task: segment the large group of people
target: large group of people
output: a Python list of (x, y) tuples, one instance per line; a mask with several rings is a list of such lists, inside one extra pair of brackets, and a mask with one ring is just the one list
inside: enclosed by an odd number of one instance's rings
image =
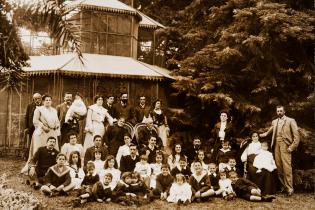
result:
[[(185, 206), (192, 202), (208, 202), (214, 197), (221, 197), (227, 201), (239, 197), (251, 201), (264, 201), (271, 202), (275, 197), (276, 187), (275, 182), (279, 179), (283, 190), (291, 197), (293, 190), (291, 159), (291, 154), (297, 147), (299, 143), (298, 127), (294, 119), (287, 117), (283, 106), (277, 106), (277, 112), (278, 118), (272, 122), (271, 127), (264, 133), (252, 132), (250, 139), (238, 145), (235, 140), (233, 127), (227, 110), (220, 111), (220, 121), (214, 127), (211, 132), (214, 142), (209, 145), (198, 136), (193, 137), (191, 145), (183, 145), (179, 142), (172, 144), (168, 141), (169, 130), (167, 118), (162, 108), (162, 100), (156, 100), (151, 108), (147, 105), (145, 96), (139, 96), (139, 104), (135, 107), (128, 103), (128, 93), (122, 93), (119, 101), (115, 105), (113, 95), (107, 96), (105, 104), (103, 96), (96, 96), (93, 105), (86, 107), (80, 94), (76, 93), (73, 102), (71, 93), (65, 93), (64, 103), (58, 105), (56, 109), (52, 107), (52, 97), (47, 95), (42, 96), (42, 102), (39, 93), (35, 93), (33, 97), (33, 103), (28, 106), (26, 115), (27, 129), (31, 139), (28, 161), (22, 171), (28, 175), (27, 183), (40, 190), (47, 196), (66, 196), (71, 191), (76, 191), (77, 196), (72, 203), (75, 207), (91, 201), (102, 202), (115, 202), (125, 206), (146, 204), (155, 199), (159, 199)], [(78, 141), (79, 125), (80, 120), (85, 120), (85, 137), (81, 145)], [(271, 144), (261, 139), (272, 133), (272, 139)]]

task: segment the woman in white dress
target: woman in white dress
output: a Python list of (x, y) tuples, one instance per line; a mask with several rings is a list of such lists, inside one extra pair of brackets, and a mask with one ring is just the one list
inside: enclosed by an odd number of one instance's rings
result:
[(95, 104), (92, 105), (88, 107), (85, 130), (86, 134), (84, 142), (83, 151), (85, 152), (87, 148), (94, 146), (93, 142), (93, 138), (95, 135), (99, 135), (103, 137), (105, 131), (104, 122), (106, 117), (110, 125), (113, 125), (113, 119), (109, 114), (107, 110), (103, 106), (103, 97), (101, 96), (96, 96), (94, 99)]
[[(52, 136), (53, 137), (58, 138), (56, 137), (60, 135), (60, 123), (58, 118), (57, 111), (56, 109), (52, 107), (52, 97), (48, 95), (45, 95), (42, 97), (43, 105), (36, 108), (34, 112), (33, 121), (33, 125), (34, 123), (35, 130), (32, 137), (29, 154), (28, 161), (28, 162), (31, 160), (35, 153), (38, 149), (40, 147), (46, 146), (47, 139)], [(28, 164), (26, 164), (26, 166), (22, 169), (22, 173), (27, 172), (28, 168)], [(55, 149), (59, 150), (58, 141), (57, 141), (55, 145)]]

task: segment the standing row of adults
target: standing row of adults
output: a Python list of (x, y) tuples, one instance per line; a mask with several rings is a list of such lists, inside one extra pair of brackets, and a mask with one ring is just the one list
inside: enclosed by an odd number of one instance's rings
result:
[[(152, 110), (146, 105), (145, 96), (140, 96), (140, 103), (135, 108), (128, 103), (128, 93), (122, 93), (119, 103), (113, 104), (114, 98), (112, 95), (108, 96), (105, 104), (103, 96), (96, 96), (93, 105), (89, 106), (86, 118), (85, 128), (84, 151), (93, 145), (93, 137), (96, 135), (103, 137), (105, 133), (105, 126), (109, 126), (111, 128), (114, 122), (121, 118), (132, 125), (142, 122), (144, 119), (148, 119), (151, 114), (155, 124), (159, 127), (160, 135), (163, 136), (163, 145), (167, 145), (167, 137), (169, 130), (166, 117), (161, 108), (161, 101), (157, 100), (154, 104), (154, 109)], [(33, 102), (28, 106), (25, 120), (28, 133), (31, 142), (29, 156), (29, 161), (39, 147), (44, 145), (48, 136), (59, 137), (55, 147), (58, 148), (68, 141), (68, 134), (72, 132), (79, 132), (79, 121), (83, 119), (83, 116), (74, 116), (71, 121), (65, 122), (65, 116), (72, 103), (72, 94), (67, 92), (64, 94), (64, 102), (56, 107), (56, 110), (52, 106), (52, 97), (47, 95), (43, 96), (41, 102), (41, 96), (38, 92), (33, 95)], [(123, 135), (123, 133), (117, 136), (114, 135), (112, 139), (104, 138), (108, 142), (117, 139), (116, 137)], [(113, 151), (116, 151), (120, 145), (115, 145), (115, 141)], [(120, 122), (118, 127), (122, 127)], [(115, 130), (114, 128), (109, 131)]]

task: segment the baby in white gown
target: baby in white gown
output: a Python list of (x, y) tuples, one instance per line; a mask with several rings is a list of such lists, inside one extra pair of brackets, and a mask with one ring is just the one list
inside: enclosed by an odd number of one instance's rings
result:
[(73, 119), (75, 114), (81, 117), (87, 114), (87, 109), (80, 95), (78, 93), (75, 95), (75, 99), (69, 108), (66, 114), (65, 119), (66, 124), (68, 121)]

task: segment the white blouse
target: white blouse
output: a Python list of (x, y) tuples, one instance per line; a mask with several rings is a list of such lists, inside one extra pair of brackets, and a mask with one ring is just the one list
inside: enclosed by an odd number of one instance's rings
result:
[(261, 147), (261, 143), (259, 141), (257, 142), (251, 142), (244, 151), (241, 156), (241, 158), (242, 162), (246, 162), (247, 161), (247, 157), (252, 154), (258, 154), (260, 151)]

